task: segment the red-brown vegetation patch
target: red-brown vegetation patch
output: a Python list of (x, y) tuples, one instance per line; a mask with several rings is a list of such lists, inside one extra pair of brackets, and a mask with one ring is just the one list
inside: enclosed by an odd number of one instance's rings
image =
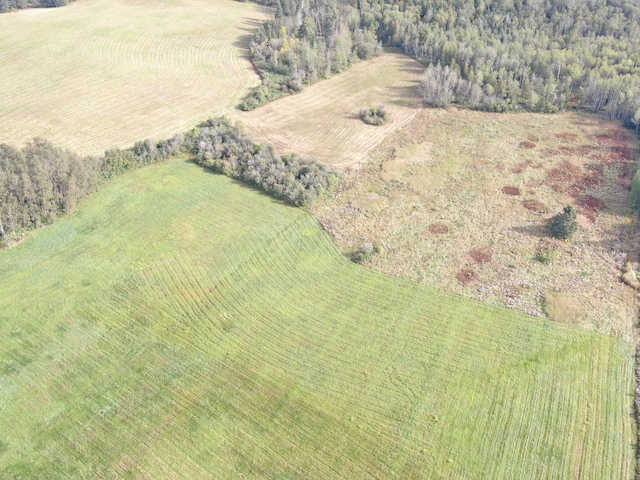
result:
[(473, 282), (478, 280), (478, 274), (474, 270), (469, 268), (466, 268), (459, 271), (456, 276), (457, 280), (465, 286)]
[(615, 163), (624, 163), (633, 161), (633, 156), (630, 149), (626, 146), (624, 147), (616, 148), (612, 148), (609, 155), (610, 159), (610, 162)]
[(568, 132), (561, 132), (563, 133), (559, 133), (555, 134), (556, 138), (563, 140), (571, 141), (574, 142), (578, 139), (578, 135), (574, 133)]
[(593, 135), (590, 138), (597, 143), (600, 147), (601, 152), (596, 156), (599, 160), (609, 165), (629, 162), (633, 160), (633, 154), (629, 146), (629, 140), (626, 134), (621, 131), (609, 131), (609, 132)]
[(429, 226), (429, 231), (433, 234), (445, 234), (449, 232), (449, 229), (447, 225), (443, 223), (434, 223)]
[(536, 147), (536, 144), (530, 141), (523, 141), (519, 143), (519, 148), (528, 149), (532, 149)]
[(595, 197), (588, 195), (583, 195), (578, 198), (577, 204), (580, 208), (580, 213), (590, 221), (594, 223), (600, 211), (606, 209), (606, 204), (601, 200)]
[(511, 172), (517, 174), (521, 174), (526, 168), (532, 164), (532, 160), (528, 160), (526, 161), (520, 162), (516, 164), (511, 168)]
[(490, 262), (493, 254), (493, 251), (488, 247), (476, 247), (468, 252), (469, 257), (471, 258), (474, 263), (479, 264), (485, 264)]
[(544, 155), (548, 157), (552, 157), (559, 156), (560, 154), (560, 152), (558, 150), (554, 149), (545, 149), (543, 152)]
[(590, 163), (583, 166), (589, 172), (589, 176), (595, 177), (599, 179), (603, 176), (604, 172), (604, 167), (602, 164), (598, 163)]
[(546, 184), (555, 191), (559, 193), (567, 192), (569, 189), (575, 190), (577, 189), (573, 188), (575, 179), (583, 179), (582, 169), (578, 166), (572, 164), (567, 161), (561, 162), (555, 167), (547, 171), (546, 180)]
[(602, 183), (604, 175), (604, 165), (600, 163), (591, 163), (583, 166), (587, 172), (585, 175), (576, 178), (573, 185), (569, 190), (573, 195), (577, 195), (586, 190), (594, 187)]
[(578, 214), (578, 224), (582, 226), (584, 226), (580, 219), (583, 218), (587, 219), (589, 222), (593, 223), (595, 222), (598, 215), (598, 212), (594, 210), (590, 210), (586, 209), (580, 211), (580, 214)]
[(495, 169), (499, 171), (504, 171), (505, 169), (505, 165), (501, 163), (497, 163), (495, 166)]
[(591, 145), (582, 145), (580, 146), (575, 148), (575, 151), (578, 155), (582, 156), (586, 156), (598, 150), (598, 147)]
[(582, 208), (596, 211), (600, 211), (606, 209), (606, 205), (604, 201), (595, 197), (589, 195), (585, 195), (578, 198), (577, 203)]
[(578, 152), (575, 148), (567, 146), (559, 146), (558, 149), (559, 154), (562, 155), (569, 156), (574, 155)]
[(622, 145), (626, 146), (628, 138), (622, 131), (618, 130), (614, 130), (604, 133), (596, 134), (589, 137), (596, 142), (601, 145), (612, 147), (616, 147)]
[(545, 204), (537, 200), (533, 199), (522, 200), (522, 205), (527, 209), (536, 213), (544, 213), (549, 212)]
[(519, 196), (521, 193), (519, 188), (510, 186), (504, 186), (501, 191), (507, 195), (515, 196)]

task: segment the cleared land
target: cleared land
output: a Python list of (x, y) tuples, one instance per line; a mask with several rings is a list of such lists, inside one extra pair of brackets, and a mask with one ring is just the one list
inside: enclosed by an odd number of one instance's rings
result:
[(168, 0), (163, 2), (110, 0), (80, 0), (63, 8), (24, 10), (0, 16), (0, 110), (0, 142), (20, 145), (35, 136), (41, 136), (82, 154), (99, 154), (113, 146), (128, 147), (135, 141), (149, 137), (157, 139), (185, 131), (209, 116), (223, 114), (233, 109), (250, 88), (258, 84), (259, 80), (246, 56), (246, 49), (254, 27), (267, 15), (267, 11), (253, 4), (229, 0)]
[[(366, 264), (376, 269), (492, 303), (578, 325), (633, 341), (638, 309), (634, 291), (620, 280), (622, 268), (627, 261), (638, 261), (640, 230), (629, 206), (628, 193), (638, 151), (633, 133), (602, 117), (590, 115), (492, 114), (453, 110), (424, 110), (411, 122), (374, 150), (359, 170), (347, 171), (339, 193), (313, 206), (313, 212), (345, 252), (355, 251), (364, 241), (381, 245), (385, 250)], [(547, 220), (569, 203), (578, 208), (580, 229), (570, 243), (548, 239)]]
[[(282, 98), (250, 112), (237, 112), (232, 115), (245, 124), (255, 136), (271, 143), (281, 152), (292, 152), (302, 153), (336, 166), (355, 164), (364, 159), (369, 151), (383, 141), (385, 137), (412, 118), (421, 104), (418, 90), (420, 76), (424, 68), (420, 63), (398, 52), (389, 51), (381, 56), (355, 65), (345, 72), (307, 87), (299, 94)], [(366, 125), (359, 117), (360, 109), (384, 103), (391, 120), (383, 126)]]
[(631, 410), (633, 386), (632, 348), (621, 340), (451, 295), (359, 267), (342, 256), (315, 219), (303, 211), (287, 207), (229, 180), (179, 160), (125, 174), (85, 202), (76, 214), (38, 232), (0, 257), (0, 478), (270, 478), (629, 479), (633, 471), (633, 434)]

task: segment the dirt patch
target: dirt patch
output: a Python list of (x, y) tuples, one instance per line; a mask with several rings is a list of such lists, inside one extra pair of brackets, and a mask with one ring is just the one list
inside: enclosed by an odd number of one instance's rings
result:
[(457, 280), (462, 284), (466, 286), (478, 280), (479, 276), (474, 270), (469, 268), (466, 268), (459, 271), (456, 276)]
[(519, 188), (510, 186), (506, 186), (502, 188), (502, 192), (507, 195), (514, 196), (519, 196), (521, 193)]
[(523, 141), (519, 143), (519, 148), (528, 149), (532, 149), (536, 147), (536, 144), (530, 141)]
[(537, 200), (533, 199), (522, 200), (522, 204), (526, 209), (540, 214), (549, 212), (545, 204)]
[(434, 223), (429, 226), (429, 232), (433, 234), (444, 234), (449, 233), (449, 229), (447, 225), (443, 223)]
[(469, 257), (471, 258), (474, 263), (479, 264), (485, 264), (490, 262), (493, 254), (493, 251), (488, 247), (476, 247), (468, 252)]

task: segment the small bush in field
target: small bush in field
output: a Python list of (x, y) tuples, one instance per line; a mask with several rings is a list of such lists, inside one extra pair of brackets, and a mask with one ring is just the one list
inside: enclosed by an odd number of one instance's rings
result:
[(381, 251), (380, 246), (376, 245), (366, 242), (361, 245), (351, 256), (352, 261), (356, 263), (361, 264), (365, 262)]
[(372, 106), (367, 109), (362, 109), (360, 112), (360, 117), (365, 123), (378, 126), (386, 124), (389, 120), (389, 116), (385, 109), (384, 105), (378, 105), (376, 106)]
[(566, 240), (571, 238), (577, 230), (578, 225), (576, 220), (577, 216), (574, 206), (566, 206), (563, 211), (563, 212), (556, 215), (551, 219), (550, 226), (550, 232), (553, 237)]

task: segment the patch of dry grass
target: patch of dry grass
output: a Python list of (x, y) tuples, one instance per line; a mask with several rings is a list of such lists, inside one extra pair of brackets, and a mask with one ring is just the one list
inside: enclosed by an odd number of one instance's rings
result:
[[(310, 86), (299, 94), (282, 98), (250, 112), (234, 112), (232, 116), (244, 123), (255, 136), (271, 143), (281, 152), (297, 152), (315, 157), (329, 164), (343, 166), (357, 163), (365, 158), (370, 150), (383, 141), (385, 137), (412, 118), (421, 104), (418, 88), (420, 75), (424, 69), (421, 64), (407, 56), (394, 51), (389, 51), (381, 56), (355, 65), (344, 73)], [(361, 108), (382, 103), (391, 118), (384, 126), (366, 125), (359, 117)]]
[[(637, 154), (637, 140), (617, 123), (592, 115), (491, 114), (455, 110), (423, 110), (412, 121), (385, 140), (358, 170), (348, 170), (335, 198), (324, 198), (312, 210), (344, 251), (350, 251), (358, 242), (367, 241), (382, 245), (385, 251), (367, 263), (372, 268), (495, 304), (504, 305), (631, 340), (637, 309), (634, 291), (620, 281), (622, 264), (636, 260), (640, 244), (640, 231), (628, 205), (628, 190)], [(553, 255), (540, 262), (540, 243), (548, 244), (547, 220), (569, 203), (577, 207), (580, 228), (572, 243), (553, 242)]]
[(128, 147), (135, 141), (146, 138), (163, 138), (186, 130), (209, 116), (228, 113), (259, 80), (247, 57), (247, 47), (253, 28), (267, 16), (268, 11), (254, 4), (228, 0), (168, 0), (164, 2), (111, 0), (76, 1), (63, 8), (26, 10), (0, 15), (0, 113), (0, 142), (20, 145), (34, 136), (42, 136), (58, 144), (83, 154), (98, 154), (114, 146)]

